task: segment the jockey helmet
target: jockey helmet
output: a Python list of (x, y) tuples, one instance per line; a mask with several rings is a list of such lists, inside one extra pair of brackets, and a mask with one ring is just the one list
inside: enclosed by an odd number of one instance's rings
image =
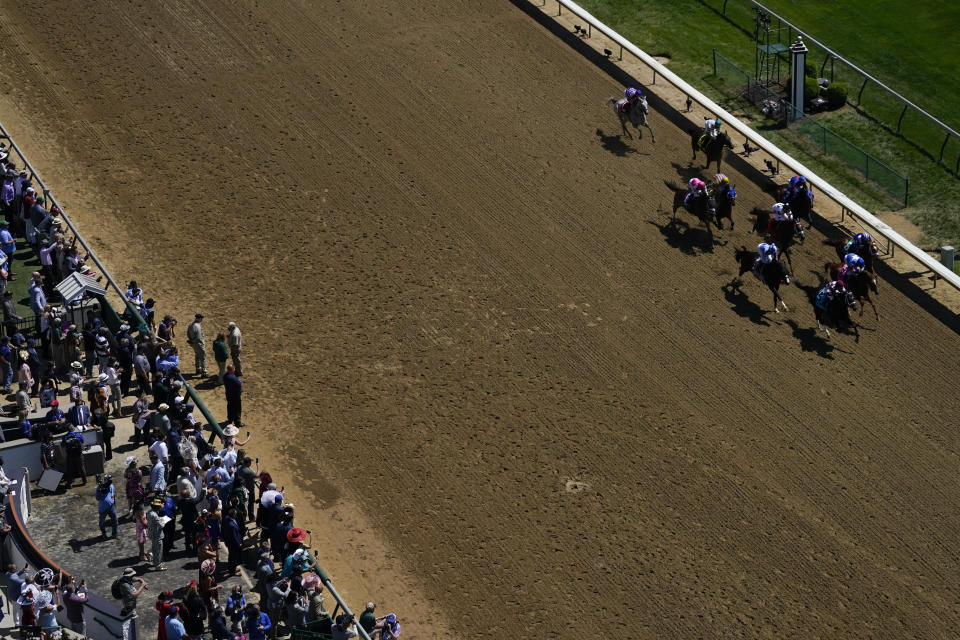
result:
[(796, 187), (799, 181), (799, 176), (793, 176), (789, 181), (789, 187), (793, 188)]
[(765, 254), (769, 249), (770, 245), (765, 242), (761, 242), (763, 243), (758, 244), (757, 249), (758, 252), (761, 256)]
[(871, 243), (872, 240), (869, 234), (865, 233), (859, 233), (854, 236), (854, 240), (861, 245), (865, 245)]
[(729, 185), (729, 178), (723, 174), (720, 173), (715, 175), (713, 179), (715, 184), (722, 185)]
[(807, 180), (804, 175), (803, 177), (802, 175), (798, 177), (798, 182), (799, 184), (804, 185), (807, 183)]
[(696, 190), (704, 188), (706, 186), (704, 182), (698, 178), (694, 177), (695, 178), (691, 178), (688, 184), (692, 190)]
[(633, 99), (638, 93), (637, 89), (632, 87), (628, 87), (624, 92), (625, 98), (629, 100)]
[(779, 203), (776, 203), (772, 206), (772, 210), (774, 214), (779, 214), (783, 211), (786, 206), (784, 203), (777, 202)]
[(861, 257), (854, 253), (847, 253), (844, 257), (844, 262), (847, 266), (851, 267), (855, 267), (858, 261), (864, 261)]

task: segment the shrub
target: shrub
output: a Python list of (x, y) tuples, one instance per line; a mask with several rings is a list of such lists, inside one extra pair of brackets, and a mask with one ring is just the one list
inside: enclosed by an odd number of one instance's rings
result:
[(804, 104), (820, 95), (820, 88), (817, 83), (816, 79), (808, 76), (804, 80)]
[(816, 66), (810, 62), (806, 62), (804, 68), (805, 76), (814, 78), (818, 77), (818, 72)]
[(845, 105), (848, 97), (848, 86), (843, 82), (834, 82), (826, 90), (826, 98), (830, 109), (837, 109)]

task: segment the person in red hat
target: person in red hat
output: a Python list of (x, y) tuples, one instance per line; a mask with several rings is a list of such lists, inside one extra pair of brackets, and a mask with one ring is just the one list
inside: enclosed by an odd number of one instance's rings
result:
[(157, 636), (158, 640), (166, 640), (165, 617), (169, 615), (173, 599), (172, 592), (165, 590), (158, 594), (155, 606), (159, 616), (158, 625), (158, 632)]
[(316, 562), (309, 552), (309, 545), (307, 542), (308, 532), (301, 528), (295, 527), (287, 531), (288, 552), (284, 560), (281, 576), (285, 578), (289, 577), (296, 572), (304, 573), (316, 566)]

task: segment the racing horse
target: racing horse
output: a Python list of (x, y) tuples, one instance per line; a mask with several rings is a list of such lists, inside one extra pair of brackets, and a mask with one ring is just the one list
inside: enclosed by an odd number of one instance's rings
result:
[(751, 213), (757, 217), (750, 233), (761, 232), (765, 238), (774, 242), (782, 254), (786, 257), (790, 272), (793, 272), (790, 249), (796, 238), (800, 238), (801, 243), (806, 237), (801, 223), (797, 218), (780, 222), (772, 221), (772, 212), (766, 209), (754, 208)]
[[(768, 287), (773, 294), (774, 306), (774, 311), (779, 313), (778, 303), (783, 306), (784, 311), (788, 311), (788, 307), (779, 292), (780, 284), (790, 284), (790, 279), (783, 264), (779, 261), (768, 263), (761, 263), (758, 267), (756, 273), (761, 281)], [(739, 272), (733, 283), (740, 284), (743, 274), (752, 270), (760, 256), (756, 251), (749, 251), (742, 246), (734, 252), (739, 266)]]
[(633, 104), (625, 98), (618, 99), (614, 97), (610, 97), (606, 102), (611, 104), (620, 121), (623, 133), (631, 138), (633, 137), (626, 126), (628, 120), (637, 130), (641, 126), (646, 127), (650, 133), (652, 141), (655, 142), (655, 136), (647, 120), (649, 110), (646, 96), (642, 96), (637, 104)]
[(716, 172), (721, 173), (721, 163), (724, 146), (733, 150), (733, 144), (729, 136), (726, 132), (720, 132), (714, 138), (698, 129), (688, 129), (691, 140), (691, 145), (693, 153), (691, 164), (696, 160), (696, 155), (698, 151), (704, 152), (707, 158), (707, 162), (705, 167), (709, 167), (711, 162), (717, 162), (717, 167)]
[(713, 192), (716, 205), (716, 212), (717, 226), (721, 231), (723, 228), (722, 219), (726, 218), (730, 220), (730, 229), (734, 230), (734, 221), (732, 217), (732, 209), (735, 204), (736, 198), (735, 189), (731, 189), (721, 190), (716, 190)]
[(857, 303), (853, 292), (848, 290), (841, 296), (836, 296), (833, 300), (826, 302), (826, 309), (820, 307), (814, 301), (814, 310), (818, 328), (822, 328), (829, 339), (830, 335), (828, 325), (833, 326), (838, 332), (846, 328), (852, 328), (857, 340), (859, 340), (859, 333), (856, 325), (851, 319), (849, 313), (850, 308), (856, 309)]
[[(868, 272), (871, 279), (871, 286), (875, 293), (879, 292), (876, 274), (876, 261), (878, 253), (877, 243), (873, 241), (869, 250), (854, 252), (864, 260), (865, 264), (865, 271)], [(846, 254), (845, 247), (849, 238), (845, 239), (827, 239), (823, 240), (823, 244), (834, 248), (839, 259), (843, 260)]]
[[(872, 288), (875, 294), (877, 292), (875, 279), (865, 270), (850, 275), (845, 279), (844, 283), (847, 288), (854, 296), (857, 302), (860, 303), (864, 300), (869, 303), (875, 312), (876, 320), (880, 320), (877, 308), (869, 292)], [(824, 270), (829, 276), (831, 280), (837, 280), (842, 263), (830, 262), (824, 263)], [(862, 316), (864, 311), (862, 303), (860, 306), (860, 316)]]
[(808, 229), (812, 226), (813, 206), (809, 193), (794, 193), (787, 199), (783, 201), (783, 196), (788, 192), (789, 187), (785, 185), (777, 192), (777, 200), (786, 203), (789, 207), (795, 218), (806, 220)]
[(672, 220), (676, 220), (676, 213), (678, 209), (682, 207), (705, 223), (709, 229), (711, 218), (715, 218), (717, 223), (718, 228), (722, 229), (722, 223), (720, 219), (716, 203), (713, 197), (709, 195), (698, 195), (690, 199), (689, 203), (685, 203), (686, 195), (689, 192), (672, 181), (665, 181), (666, 186), (674, 192), (672, 215)]

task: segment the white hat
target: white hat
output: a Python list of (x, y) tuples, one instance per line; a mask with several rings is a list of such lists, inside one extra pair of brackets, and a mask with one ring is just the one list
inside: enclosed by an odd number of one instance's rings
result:
[(170, 409), (170, 406), (166, 403), (162, 403), (156, 408), (160, 411), (165, 411)]
[(101, 382), (106, 380), (107, 379), (107, 375), (106, 373), (102, 373), (98, 375), (98, 380), (101, 381)]
[(231, 425), (226, 426), (223, 430), (224, 435), (230, 437), (238, 435), (239, 430), (236, 426), (231, 424)]

